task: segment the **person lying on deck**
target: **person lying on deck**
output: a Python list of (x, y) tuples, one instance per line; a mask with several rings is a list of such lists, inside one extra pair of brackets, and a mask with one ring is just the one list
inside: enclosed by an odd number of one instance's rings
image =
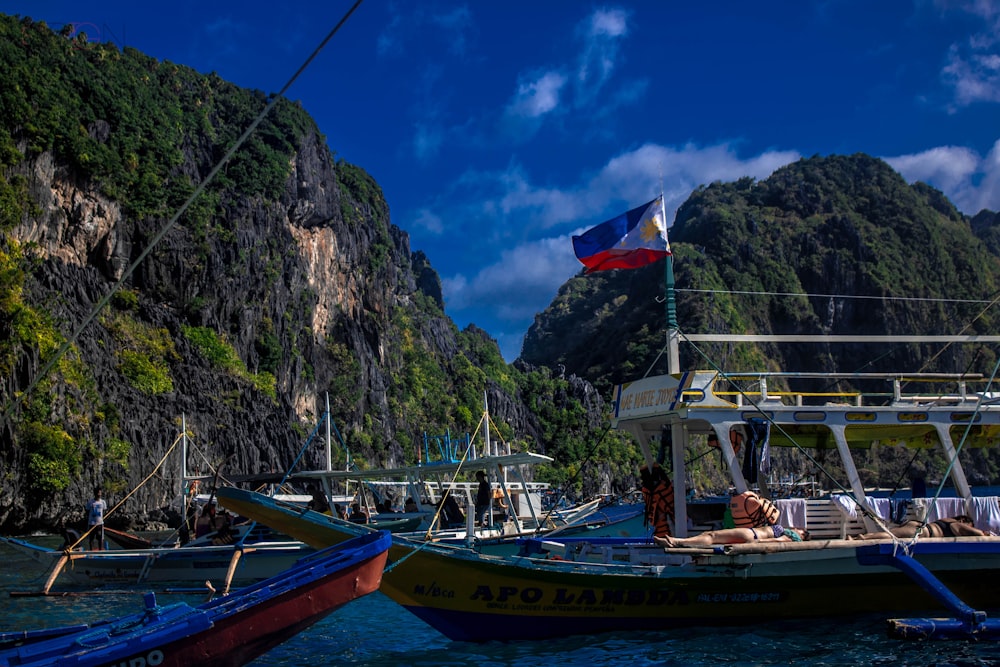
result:
[(890, 529), (889, 533), (882, 531), (871, 532), (851, 537), (850, 539), (862, 540), (875, 539), (888, 539), (891, 535), (902, 538), (925, 537), (946, 537), (983, 536), (987, 533), (973, 526), (973, 521), (967, 514), (954, 517), (939, 519), (926, 524), (917, 520), (911, 520)]
[(691, 537), (681, 538), (667, 536), (653, 538), (654, 543), (666, 547), (689, 547), (708, 546), (722, 544), (735, 544), (770, 541), (794, 541), (799, 542), (809, 539), (808, 531), (796, 528), (787, 528), (780, 525), (773, 525), (755, 528), (727, 528), (707, 531)]

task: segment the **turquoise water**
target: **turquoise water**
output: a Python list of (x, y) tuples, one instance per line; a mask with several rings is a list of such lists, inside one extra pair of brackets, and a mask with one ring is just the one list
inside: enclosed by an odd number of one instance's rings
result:
[[(251, 664), (258, 666), (382, 666), (409, 665), (425, 667), (460, 665), (539, 667), (641, 666), (778, 665), (800, 664), (810, 667), (858, 665), (884, 666), (975, 665), (1000, 665), (1000, 643), (980, 643), (964, 641), (906, 642), (887, 638), (884, 617), (860, 617), (845, 621), (760, 623), (749, 627), (690, 629), (652, 633), (613, 633), (542, 641), (475, 644), (452, 642), (398, 606), (379, 592), (351, 603), (324, 620)], [(0, 545), (4, 566), (0, 571), (0, 632), (81, 622), (138, 611), (142, 607), (141, 592), (61, 597), (10, 597), (10, 591), (40, 590), (45, 579), (27, 559)], [(160, 603), (184, 600), (195, 605), (203, 598), (159, 593)]]

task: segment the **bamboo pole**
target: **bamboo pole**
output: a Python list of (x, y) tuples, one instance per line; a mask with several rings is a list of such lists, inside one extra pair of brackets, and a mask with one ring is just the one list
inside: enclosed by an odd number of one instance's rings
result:
[(228, 568), (223, 595), (227, 595), (229, 593), (231, 585), (238, 563), (244, 552), (249, 553), (256, 549), (251, 548), (238, 548), (234, 550), (233, 557)]
[(70, 557), (68, 553), (64, 553), (56, 563), (50, 573), (42, 590), (42, 595), (48, 595), (51, 588), (55, 581), (67, 562), (69, 562)]

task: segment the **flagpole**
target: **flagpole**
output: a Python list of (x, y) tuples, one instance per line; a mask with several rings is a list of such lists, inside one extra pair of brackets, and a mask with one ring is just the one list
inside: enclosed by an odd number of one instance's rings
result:
[[(680, 372), (679, 363), (679, 329), (676, 314), (675, 283), (673, 268), (673, 257), (672, 253), (666, 257), (665, 272), (665, 306), (667, 341), (667, 350), (668, 374), (676, 374)], [(663, 216), (664, 231), (668, 225), (665, 211), (665, 198), (661, 191), (661, 212)]]

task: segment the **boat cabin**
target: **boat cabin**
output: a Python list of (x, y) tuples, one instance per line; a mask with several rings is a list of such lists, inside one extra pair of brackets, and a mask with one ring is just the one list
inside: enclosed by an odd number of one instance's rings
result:
[[(852, 452), (881, 445), (939, 450), (950, 465), (950, 478), (959, 499), (932, 498), (921, 506), (925, 513), (961, 510), (981, 523), (993, 522), (991, 532), (1000, 532), (1000, 510), (995, 497), (982, 502), (974, 497), (957, 453), (962, 449), (1000, 445), (1000, 397), (982, 392), (987, 383), (982, 376), (935, 373), (895, 374), (869, 373), (752, 373), (726, 374), (716, 371), (696, 371), (650, 377), (615, 387), (613, 425), (632, 434), (640, 444), (648, 466), (652, 466), (659, 452), (670, 452), (663, 465), (673, 471), (676, 535), (688, 534), (688, 508), (685, 498), (685, 445), (698, 438), (716, 439), (736, 494), (766, 484), (767, 472), (760, 470), (761, 452), (768, 447), (795, 447), (806, 451), (835, 450), (848, 477), (840, 483), (842, 493), (796, 503), (817, 517), (823, 514), (822, 530), (838, 537), (878, 529), (872, 517), (886, 518), (884, 506), (867, 495)], [(829, 389), (845, 382), (852, 388), (842, 391)], [(910, 511), (920, 513), (920, 499), (915, 499)], [(747, 456), (757, 456), (755, 464), (747, 466)]]

